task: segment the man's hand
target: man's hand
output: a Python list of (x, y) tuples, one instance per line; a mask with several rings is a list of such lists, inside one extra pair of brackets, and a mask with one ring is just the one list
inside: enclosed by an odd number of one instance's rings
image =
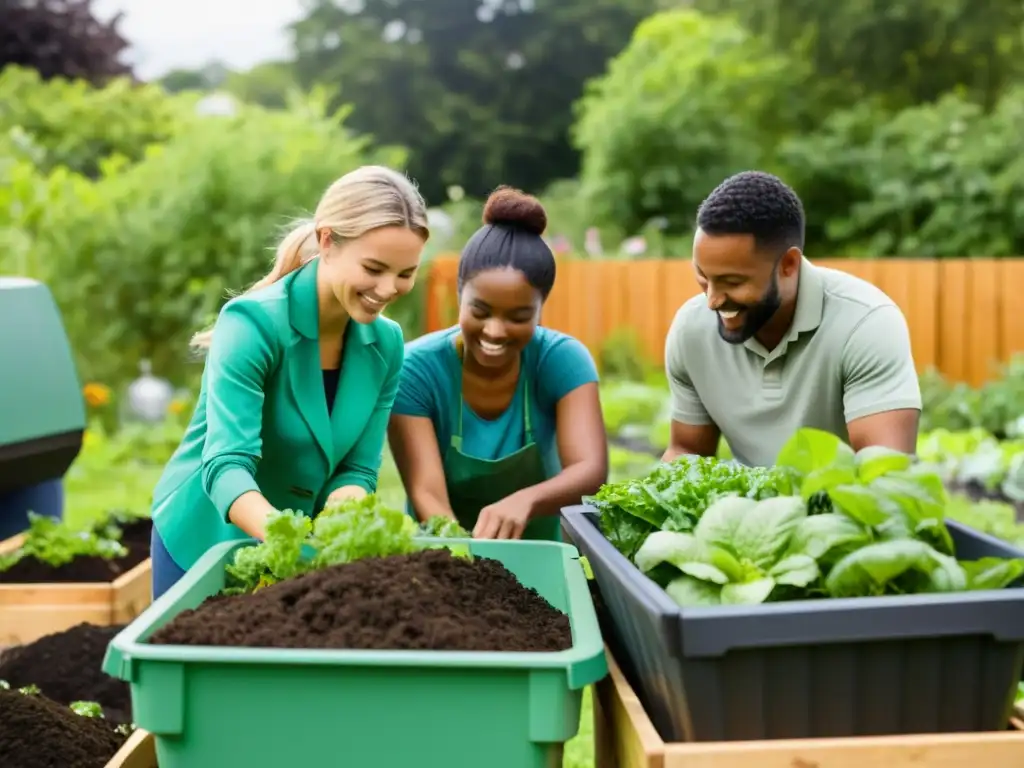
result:
[(720, 432), (717, 426), (713, 424), (695, 425), (684, 424), (673, 420), (671, 424), (670, 439), (669, 444), (663, 456), (662, 461), (671, 461), (682, 455), (687, 454), (702, 456), (713, 456), (717, 454)]

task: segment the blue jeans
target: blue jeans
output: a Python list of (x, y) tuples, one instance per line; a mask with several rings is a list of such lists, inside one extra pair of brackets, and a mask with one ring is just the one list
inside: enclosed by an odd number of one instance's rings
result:
[(62, 520), (64, 501), (62, 479), (55, 479), (0, 494), (0, 541), (25, 531), (28, 527), (28, 513), (33, 512), (40, 515)]
[(151, 565), (152, 587), (152, 599), (155, 601), (173, 586), (185, 575), (186, 571), (178, 566), (168, 552), (162, 539), (154, 525), (152, 529), (151, 540)]

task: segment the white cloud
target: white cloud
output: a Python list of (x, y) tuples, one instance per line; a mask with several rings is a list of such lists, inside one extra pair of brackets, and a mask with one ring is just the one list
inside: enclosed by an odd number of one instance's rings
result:
[(137, 75), (145, 79), (157, 78), (174, 68), (196, 68), (217, 59), (234, 68), (247, 68), (266, 60), (287, 57), (290, 52), (285, 26), (302, 15), (301, 0), (97, 0), (93, 5), (96, 15), (105, 20), (122, 10), (124, 14), (119, 29), (132, 45), (130, 56)]

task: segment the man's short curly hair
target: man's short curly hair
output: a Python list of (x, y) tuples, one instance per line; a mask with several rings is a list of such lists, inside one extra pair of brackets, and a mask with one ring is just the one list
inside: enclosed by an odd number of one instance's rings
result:
[(728, 178), (712, 191), (700, 206), (697, 216), (697, 226), (709, 235), (752, 234), (758, 251), (778, 257), (791, 247), (804, 248), (805, 220), (803, 206), (797, 194), (779, 178), (771, 174), (758, 171), (744, 171)]

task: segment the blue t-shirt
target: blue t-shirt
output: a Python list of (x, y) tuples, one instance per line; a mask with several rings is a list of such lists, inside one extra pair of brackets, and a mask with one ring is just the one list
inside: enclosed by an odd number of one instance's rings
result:
[[(587, 348), (575, 338), (554, 330), (538, 327), (524, 352), (524, 366), (519, 376), (526, 376), (531, 404), (531, 426), (550, 478), (562, 471), (556, 443), (556, 405), (565, 395), (585, 384), (599, 381), (596, 366)], [(441, 455), (443, 459), (457, 425), (456, 405), (461, 389), (461, 367), (455, 345), (459, 330), (456, 326), (425, 335), (407, 344), (398, 392), (392, 413), (402, 415), (429, 417), (433, 423)], [(522, 448), (524, 435), (523, 387), (519, 385), (509, 407), (494, 420), (482, 419), (463, 401), (463, 453), (481, 459), (500, 459)]]

